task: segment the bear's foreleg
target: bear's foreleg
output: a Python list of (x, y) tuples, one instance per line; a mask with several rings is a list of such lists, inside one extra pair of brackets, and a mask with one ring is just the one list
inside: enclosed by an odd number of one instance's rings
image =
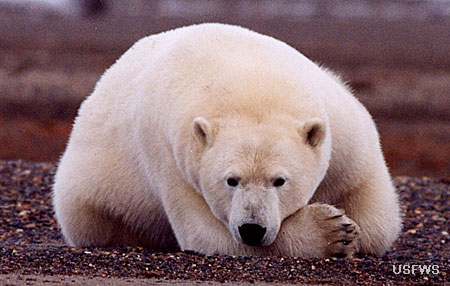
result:
[(366, 253), (380, 255), (384, 253), (392, 244), (398, 236), (401, 229), (401, 218), (398, 197), (389, 177), (387, 174), (379, 174), (373, 173), (372, 177), (368, 178), (356, 188), (343, 195), (343, 206), (347, 215), (355, 221), (361, 227), (361, 252)]
[(161, 192), (163, 204), (166, 213), (181, 250), (189, 250), (208, 255), (220, 254), (239, 255), (251, 255), (257, 253), (257, 248), (246, 246), (234, 241), (226, 226), (213, 215), (209, 207), (201, 195), (181, 181), (169, 191)]
[(277, 249), (276, 254), (306, 258), (320, 258), (333, 256), (341, 258), (350, 257), (358, 250), (359, 244), (359, 228), (357, 224), (349, 218), (340, 210), (330, 205), (318, 203), (314, 203), (304, 207), (288, 218), (283, 223), (279, 235), (272, 247)]

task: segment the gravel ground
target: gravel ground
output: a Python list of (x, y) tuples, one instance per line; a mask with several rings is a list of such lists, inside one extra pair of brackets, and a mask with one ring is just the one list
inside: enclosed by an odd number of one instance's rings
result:
[[(203, 281), (201, 285), (213, 285), (217, 282), (256, 283), (265, 282), (344, 285), (353, 283), (368, 284), (385, 284), (408, 285), (417, 283), (431, 285), (449, 285), (450, 246), (449, 242), (450, 216), (450, 178), (441, 179), (397, 177), (394, 182), (401, 197), (404, 219), (404, 231), (391, 250), (382, 257), (359, 255), (351, 260), (327, 259), (304, 259), (281, 257), (255, 257), (205, 256), (190, 252), (155, 252), (140, 248), (72, 248), (65, 245), (55, 220), (51, 204), (51, 186), (55, 169), (55, 164), (37, 163), (29, 163), (18, 161), (0, 161), (0, 284), (6, 285), (55, 284), (62, 282), (73, 284), (140, 285), (147, 281), (151, 285), (182, 284), (181, 281)], [(417, 269), (415, 274), (394, 274), (393, 266), (398, 268), (400, 264), (417, 265), (438, 265), (439, 274), (421, 272)]]

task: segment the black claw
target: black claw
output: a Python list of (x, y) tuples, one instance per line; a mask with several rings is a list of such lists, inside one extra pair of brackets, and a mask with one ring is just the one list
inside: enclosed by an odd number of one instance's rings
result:
[(342, 239), (344, 240), (340, 240), (333, 242), (336, 243), (342, 243), (344, 245), (348, 245), (353, 241), (351, 240), (346, 240)]
[(338, 214), (340, 215), (336, 215), (332, 217), (326, 219), (326, 220), (330, 220), (339, 218), (343, 216), (343, 214)]
[(332, 257), (340, 258), (344, 258), (348, 255), (344, 253), (336, 253), (332, 255), (334, 256)]
[(345, 223), (341, 224), (343, 227), (348, 227), (352, 225), (351, 223)]
[(349, 243), (353, 242), (350, 240), (345, 240), (341, 242), (345, 245), (351, 244)]
[(349, 230), (344, 231), (348, 234), (353, 232), (354, 230), (353, 229), (349, 229)]

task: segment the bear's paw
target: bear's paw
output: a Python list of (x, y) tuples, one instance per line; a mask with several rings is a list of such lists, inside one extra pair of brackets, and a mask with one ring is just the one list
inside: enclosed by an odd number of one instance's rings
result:
[(333, 206), (325, 204), (316, 204), (318, 203), (307, 206), (310, 208), (310, 215), (312, 215), (312, 220), (318, 229), (316, 233), (320, 236), (318, 242), (322, 243), (320, 248), (323, 249), (323, 256), (326, 257), (349, 258), (359, 250), (360, 230), (359, 226), (351, 219), (345, 215), (344, 211)]

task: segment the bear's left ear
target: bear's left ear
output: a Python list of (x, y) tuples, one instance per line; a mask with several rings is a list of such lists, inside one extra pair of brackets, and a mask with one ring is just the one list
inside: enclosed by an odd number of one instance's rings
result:
[(213, 138), (213, 132), (212, 127), (209, 121), (208, 121), (202, 117), (198, 117), (193, 120), (192, 127), (192, 131), (194, 136), (197, 140), (200, 143), (204, 146), (209, 146), (212, 144)]
[(325, 137), (326, 133), (326, 128), (325, 123), (322, 119), (318, 118), (312, 118), (305, 122), (302, 122), (298, 130), (301, 137), (303, 138), (304, 142), (314, 147), (319, 146), (323, 141)]

